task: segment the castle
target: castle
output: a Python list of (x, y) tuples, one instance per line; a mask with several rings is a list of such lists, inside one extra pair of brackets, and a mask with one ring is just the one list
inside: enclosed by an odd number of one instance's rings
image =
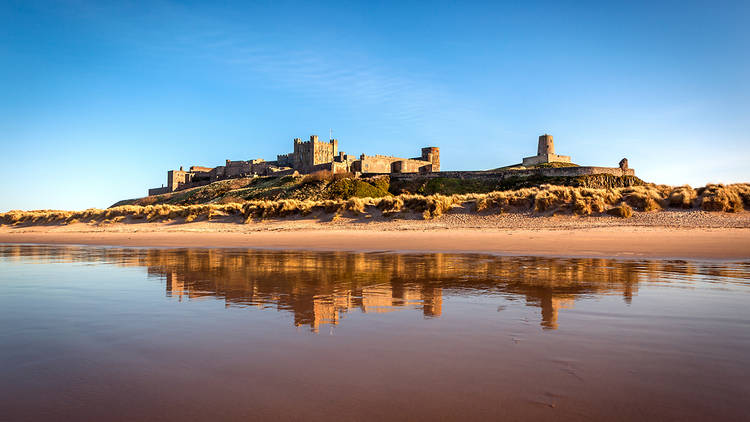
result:
[(266, 161), (262, 159), (253, 159), (245, 161), (226, 161), (224, 166), (212, 167), (191, 166), (186, 172), (181, 166), (179, 170), (169, 170), (167, 176), (167, 186), (147, 190), (149, 196), (158, 195), (205, 184), (222, 179), (253, 176), (279, 176), (299, 174), (307, 174), (323, 170), (335, 173), (349, 172), (357, 174), (424, 173), (440, 171), (439, 147), (422, 147), (420, 158), (404, 158), (381, 155), (360, 155), (359, 158), (338, 150), (338, 140), (320, 141), (317, 135), (311, 135), (309, 141), (303, 141), (299, 138), (294, 138), (293, 153), (278, 155), (276, 161)]
[(441, 171), (439, 147), (426, 147), (421, 149), (421, 157), (405, 158), (381, 155), (361, 155), (357, 158), (338, 150), (338, 142), (335, 138), (327, 142), (319, 140), (317, 135), (311, 135), (309, 141), (303, 141), (298, 138), (294, 139), (293, 153), (278, 155), (276, 161), (265, 161), (261, 159), (242, 161), (226, 160), (225, 165), (212, 168), (196, 166), (191, 166), (187, 172), (181, 166), (179, 170), (169, 170), (167, 176), (167, 186), (147, 190), (149, 196), (158, 195), (207, 184), (214, 181), (232, 178), (259, 176), (279, 176), (305, 174), (321, 171), (329, 171), (333, 173), (351, 172), (356, 176), (367, 175), (388, 174), (393, 179), (433, 178), (486, 179), (502, 180), (508, 178), (545, 177), (575, 177), (602, 174), (617, 176), (635, 176), (634, 170), (628, 167), (628, 160), (623, 158), (617, 167), (578, 166), (572, 163), (570, 156), (559, 155), (555, 153), (553, 137), (547, 133), (538, 137), (537, 155), (523, 158), (521, 164), (484, 171)]

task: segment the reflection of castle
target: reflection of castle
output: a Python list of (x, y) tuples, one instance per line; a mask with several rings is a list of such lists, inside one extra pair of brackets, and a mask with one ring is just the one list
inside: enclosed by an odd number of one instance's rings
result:
[(531, 257), (499, 257), (476, 255), (425, 254), (421, 255), (315, 252), (272, 252), (268, 251), (183, 249), (179, 250), (7, 245), (0, 247), (0, 259), (32, 259), (69, 262), (100, 262), (128, 266), (147, 266), (148, 275), (165, 280), (167, 295), (179, 300), (205, 297), (222, 298), (228, 306), (272, 307), (292, 313), (295, 326), (307, 325), (316, 330), (323, 324), (338, 324), (345, 313), (354, 310), (369, 313), (389, 312), (400, 309), (419, 309), (428, 318), (442, 315), (443, 295), (467, 295), (500, 294), (508, 300), (519, 300), (541, 309), (541, 327), (549, 329), (558, 328), (560, 311), (571, 307), (581, 296), (619, 294), (629, 303), (636, 294), (639, 281), (662, 280), (667, 276), (685, 281), (697, 275), (747, 280), (750, 276), (750, 266), (731, 267), (719, 264), (669, 261), (615, 261), (604, 259), (554, 259)]
[[(440, 316), (442, 308), (442, 293), (439, 287), (406, 286), (402, 285), (375, 285), (344, 291), (334, 291), (329, 293), (305, 294), (298, 290), (288, 294), (269, 294), (249, 280), (244, 286), (233, 286), (231, 294), (222, 293), (229, 305), (254, 305), (260, 307), (275, 305), (282, 309), (288, 309), (294, 312), (294, 322), (295, 326), (308, 325), (316, 332), (321, 324), (338, 324), (344, 313), (356, 309), (366, 313), (382, 313), (394, 311), (400, 308), (421, 309), (426, 317)], [(216, 285), (207, 285), (208, 281), (201, 277), (195, 277), (189, 273), (183, 274), (174, 270), (166, 270), (166, 294), (179, 300), (200, 298), (207, 296), (217, 296), (219, 292)]]
[(602, 294), (621, 293), (629, 303), (637, 289), (637, 281), (644, 276), (637, 268), (639, 263), (591, 259), (558, 260), (543, 258), (519, 258), (439, 254), (421, 255), (292, 252), (288, 253), (249, 251), (184, 250), (180, 251), (149, 251), (149, 258), (145, 260), (151, 274), (166, 276), (167, 294), (173, 297), (199, 298), (205, 296), (223, 297), (229, 306), (270, 306), (293, 312), (295, 326), (307, 325), (316, 332), (322, 324), (338, 324), (345, 313), (354, 310), (369, 313), (389, 312), (400, 309), (421, 309), (424, 315), (429, 317), (442, 315), (442, 292), (456, 293), (460, 289), (472, 294), (484, 292), (508, 292), (510, 298), (523, 298), (528, 304), (541, 307), (541, 326), (546, 329), (557, 329), (559, 310), (573, 307), (576, 297), (586, 294)]
[(389, 286), (373, 286), (364, 288), (357, 292), (349, 292), (342, 294), (335, 294), (330, 297), (314, 297), (312, 311), (308, 318), (300, 318), (295, 312), (295, 325), (309, 325), (315, 332), (321, 324), (338, 324), (342, 314), (352, 309), (358, 309), (366, 313), (381, 313), (394, 311), (400, 308), (421, 308), (426, 317), (440, 316), (442, 305), (442, 296), (440, 288), (421, 290), (416, 288), (396, 290)]

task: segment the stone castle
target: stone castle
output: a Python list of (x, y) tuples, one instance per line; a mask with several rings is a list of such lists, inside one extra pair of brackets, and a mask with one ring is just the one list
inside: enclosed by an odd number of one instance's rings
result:
[(598, 174), (606, 174), (614, 176), (635, 176), (634, 170), (628, 167), (628, 160), (623, 158), (617, 167), (605, 167), (579, 166), (572, 163), (570, 156), (559, 155), (555, 153), (553, 137), (547, 133), (538, 137), (537, 155), (523, 158), (521, 164), (485, 171), (440, 171), (440, 153), (438, 147), (426, 147), (421, 149), (421, 157), (405, 158), (381, 155), (361, 155), (357, 157), (338, 150), (338, 140), (320, 141), (316, 135), (310, 136), (310, 141), (303, 141), (298, 138), (294, 139), (294, 148), (292, 153), (277, 155), (276, 161), (265, 161), (261, 159), (242, 161), (226, 160), (225, 165), (212, 168), (208, 167), (192, 166), (186, 171), (182, 169), (168, 171), (166, 186), (150, 189), (147, 195), (158, 195), (207, 184), (219, 180), (242, 177), (265, 176), (278, 176), (308, 174), (318, 171), (329, 171), (333, 173), (351, 172), (356, 176), (367, 175), (388, 174), (393, 179), (430, 178), (443, 177), (465, 179), (503, 179), (513, 177), (574, 177)]
[(149, 196), (167, 193), (216, 181), (230, 178), (260, 176), (280, 176), (312, 173), (318, 171), (330, 171), (335, 174), (349, 172), (357, 174), (424, 173), (440, 171), (439, 147), (422, 147), (420, 158), (405, 158), (381, 155), (368, 155), (362, 154), (357, 158), (338, 149), (338, 140), (320, 141), (317, 135), (311, 135), (309, 141), (303, 141), (299, 138), (294, 139), (294, 148), (292, 153), (277, 155), (276, 161), (266, 161), (262, 159), (253, 159), (245, 161), (236, 161), (226, 160), (225, 166), (211, 167), (191, 166), (186, 172), (181, 166), (179, 170), (169, 170), (167, 176), (167, 186), (148, 190)]
[(523, 167), (529, 167), (540, 164), (557, 162), (564, 163), (571, 163), (571, 156), (565, 156), (554, 154), (554, 146), (553, 137), (547, 133), (543, 135), (539, 136), (537, 152), (536, 156), (527, 157), (523, 158), (522, 163)]

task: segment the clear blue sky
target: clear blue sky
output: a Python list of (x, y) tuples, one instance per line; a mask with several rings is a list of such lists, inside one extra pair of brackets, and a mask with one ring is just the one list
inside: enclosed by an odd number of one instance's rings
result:
[(0, 210), (17, 209), (105, 207), (119, 199), (143, 196), (148, 188), (165, 183), (167, 169), (193, 165), (215, 166), (227, 159), (273, 158), (292, 149), (292, 139), (317, 134), (326, 139), (331, 127), (344, 152), (417, 156), (421, 146), (440, 146), (443, 169), (487, 169), (512, 164), (536, 152), (536, 137), (545, 132), (555, 136), (557, 153), (571, 155), (578, 164), (615, 166), (625, 156), (641, 178), (658, 183), (702, 185), (707, 182), (748, 181), (750, 130), (750, 2), (632, 2), (375, 2), (202, 2), (4, 1), (0, 3), (0, 163), (4, 172), (0, 190)]

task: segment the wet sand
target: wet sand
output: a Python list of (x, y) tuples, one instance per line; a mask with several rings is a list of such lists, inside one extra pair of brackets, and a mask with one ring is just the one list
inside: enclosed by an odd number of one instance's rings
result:
[(504, 257), (470, 254), (410, 254), (214, 249), (125, 248), (22, 245), (0, 245), (0, 412), (3, 421), (277, 420), (440, 421), (491, 420), (514, 421), (667, 421), (746, 420), (750, 360), (750, 264), (737, 262)]
[(250, 226), (227, 223), (166, 224), (161, 223), (121, 224), (102, 228), (81, 224), (59, 227), (0, 228), (0, 243), (67, 244), (148, 247), (227, 247), (296, 250), (448, 252), (477, 252), (504, 255), (522, 255), (576, 257), (654, 258), (743, 260), (750, 258), (750, 228), (687, 228), (618, 226), (614, 227), (589, 227), (557, 229), (545, 228), (538, 229), (480, 228), (425, 226), (420, 229), (397, 229), (373, 230), (351, 225), (324, 226), (320, 224)]

